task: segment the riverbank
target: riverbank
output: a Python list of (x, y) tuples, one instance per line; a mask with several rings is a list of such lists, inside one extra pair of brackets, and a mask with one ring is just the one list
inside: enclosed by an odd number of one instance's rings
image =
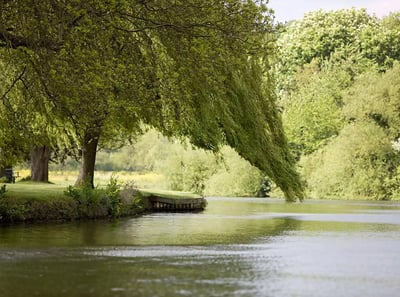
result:
[(44, 183), (40, 184), (27, 182), (21, 182), (16, 184), (7, 184), (4, 191), (0, 195), (0, 224), (22, 222), (72, 221), (73, 220), (100, 219), (139, 215), (146, 211), (143, 201), (139, 192), (131, 188), (117, 189), (116, 185), (112, 186), (108, 186), (103, 189), (76, 188)]
[(7, 224), (21, 222), (45, 222), (101, 219), (138, 216), (146, 212), (159, 211), (200, 211), (204, 209), (207, 203), (203, 197), (192, 193), (157, 190), (139, 190), (130, 186), (121, 187), (114, 178), (105, 187), (93, 189), (89, 187), (76, 188), (71, 186), (67, 187), (60, 185), (44, 183), (20, 182), (16, 184), (3, 185), (0, 191), (0, 224)]

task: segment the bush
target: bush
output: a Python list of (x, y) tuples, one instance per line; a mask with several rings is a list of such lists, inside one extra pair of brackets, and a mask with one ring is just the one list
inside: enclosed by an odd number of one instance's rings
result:
[(73, 198), (78, 204), (79, 205), (91, 205), (98, 204), (101, 196), (101, 191), (92, 188), (92, 186), (90, 183), (86, 183), (79, 187), (69, 186), (65, 192), (64, 193), (64, 194)]
[(0, 188), (0, 198), (3, 198), (4, 197), (6, 192), (7, 192), (5, 183), (4, 186), (3, 184)]
[[(373, 123), (363, 122), (348, 125), (343, 129), (338, 137), (333, 140), (322, 150), (316, 152), (309, 156), (303, 158), (300, 163), (303, 175), (306, 178), (311, 198), (368, 199), (385, 200), (391, 198), (392, 193), (388, 192), (389, 188), (385, 187), (385, 183), (390, 175), (391, 167), (395, 167), (390, 160), (394, 160), (393, 151), (390, 140), (382, 129)], [(396, 188), (397, 184), (392, 187)]]
[(121, 185), (116, 177), (117, 176), (112, 175), (109, 182), (106, 187), (105, 192), (106, 197), (109, 203), (109, 214), (113, 217), (119, 217), (121, 213), (121, 198), (120, 194), (121, 190)]
[(106, 217), (108, 214), (109, 201), (106, 198), (103, 190), (94, 189), (90, 183), (84, 183), (81, 187), (77, 187), (69, 186), (64, 193), (75, 201), (78, 209), (79, 217), (84, 218), (97, 218)]
[(22, 203), (17, 203), (16, 200), (2, 199), (0, 201), (0, 222), (5, 222), (22, 221), (26, 219), (25, 213), (26, 211), (26, 206)]
[(80, 212), (80, 217), (94, 218), (99, 217), (107, 217), (107, 216), (115, 218), (124, 215), (131, 215), (143, 211), (143, 207), (142, 202), (138, 193), (131, 184), (126, 184), (122, 192), (121, 190), (122, 186), (118, 179), (113, 175), (105, 188), (105, 189), (92, 188), (90, 184), (85, 184), (80, 187), (69, 186), (65, 192), (66, 195), (72, 198), (77, 204), (79, 214)]

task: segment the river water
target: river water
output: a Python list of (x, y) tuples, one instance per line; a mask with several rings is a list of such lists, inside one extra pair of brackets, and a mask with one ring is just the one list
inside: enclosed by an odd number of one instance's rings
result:
[(288, 204), (280, 200), (239, 198), (210, 198), (206, 211), (199, 213), (159, 213), (115, 221), (76, 222), (59, 224), (0, 226), (0, 297), (19, 296), (72, 296), (206, 296), (305, 296), (363, 296), (400, 296), (400, 203), (385, 202), (308, 201), (304, 203)]

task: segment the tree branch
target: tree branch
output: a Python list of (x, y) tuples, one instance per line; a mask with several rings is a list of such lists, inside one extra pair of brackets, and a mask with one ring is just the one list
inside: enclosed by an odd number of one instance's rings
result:
[(45, 48), (54, 51), (58, 51), (62, 48), (62, 44), (58, 42), (54, 42), (48, 39), (43, 39), (36, 42), (25, 37), (12, 34), (10, 30), (0, 30), (0, 47), (8, 47), (14, 49), (22, 47), (33, 49), (34, 48)]
[(9, 94), (16, 84), (17, 82), (21, 80), (22, 82), (22, 78), (25, 73), (26, 69), (26, 66), (25, 66), (20, 74), (14, 79), (9, 87), (6, 91), (2, 96), (1, 99), (6, 106), (5, 100), (7, 99), (7, 95)]

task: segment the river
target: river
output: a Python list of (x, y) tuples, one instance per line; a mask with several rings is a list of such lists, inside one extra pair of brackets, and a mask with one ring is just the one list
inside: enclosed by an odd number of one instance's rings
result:
[(400, 203), (390, 202), (308, 201), (304, 203), (287, 204), (281, 200), (240, 198), (208, 198), (208, 208), (202, 213), (156, 213), (137, 218), (122, 219), (115, 221), (101, 221), (5, 226), (0, 226), (0, 297), (63, 296), (125, 296), (272, 296), (276, 297), (351, 296), (400, 296)]

